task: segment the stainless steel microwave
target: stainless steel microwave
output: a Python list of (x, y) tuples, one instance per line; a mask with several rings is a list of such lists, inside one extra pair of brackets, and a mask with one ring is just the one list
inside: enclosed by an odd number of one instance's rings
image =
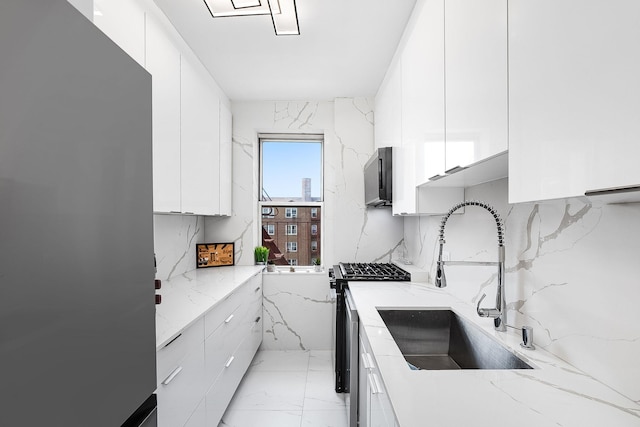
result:
[(366, 164), (364, 168), (365, 194), (365, 202), (367, 206), (380, 207), (392, 205), (392, 147), (384, 147), (376, 150), (372, 158)]

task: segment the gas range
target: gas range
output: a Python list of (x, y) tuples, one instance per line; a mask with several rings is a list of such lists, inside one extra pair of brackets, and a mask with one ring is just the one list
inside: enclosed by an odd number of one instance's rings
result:
[(331, 279), (331, 287), (336, 289), (336, 283), (341, 287), (350, 281), (411, 281), (411, 274), (392, 263), (346, 263), (342, 262), (329, 269), (329, 275)]

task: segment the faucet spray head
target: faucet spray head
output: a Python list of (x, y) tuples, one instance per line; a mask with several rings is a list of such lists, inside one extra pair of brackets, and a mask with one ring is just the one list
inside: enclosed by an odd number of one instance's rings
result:
[(435, 286), (439, 288), (445, 287), (447, 286), (445, 272), (444, 274), (444, 269), (442, 263), (442, 261), (438, 261), (437, 264), (436, 274), (435, 281)]

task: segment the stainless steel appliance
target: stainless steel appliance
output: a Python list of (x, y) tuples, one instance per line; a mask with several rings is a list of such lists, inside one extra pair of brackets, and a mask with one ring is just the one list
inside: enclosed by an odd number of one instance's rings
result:
[(358, 415), (357, 394), (359, 356), (358, 351), (358, 320), (357, 311), (349, 292), (348, 287), (349, 282), (356, 281), (370, 281), (374, 287), (376, 282), (387, 281), (411, 281), (411, 274), (394, 264), (386, 263), (340, 263), (329, 269), (330, 287), (336, 292), (336, 307), (333, 326), (335, 333), (335, 338), (333, 352), (333, 361), (335, 376), (335, 392), (350, 394), (346, 399), (349, 404), (349, 427), (357, 426)]
[(151, 76), (65, 0), (3, 0), (0, 4), (0, 241), (0, 364), (5, 367), (0, 388), (0, 426), (121, 427), (146, 401), (148, 415), (139, 421), (152, 425), (156, 383), (155, 348), (155, 304), (153, 242)]
[(364, 168), (365, 202), (367, 206), (381, 207), (392, 205), (392, 147), (384, 147), (376, 150), (375, 154), (369, 159)]

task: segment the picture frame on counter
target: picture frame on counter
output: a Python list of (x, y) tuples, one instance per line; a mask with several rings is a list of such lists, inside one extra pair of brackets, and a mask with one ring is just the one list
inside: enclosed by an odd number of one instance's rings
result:
[(200, 243), (196, 244), (196, 264), (197, 268), (204, 268), (226, 266), (231, 266), (235, 265), (235, 259), (234, 242), (228, 242), (226, 243)]

